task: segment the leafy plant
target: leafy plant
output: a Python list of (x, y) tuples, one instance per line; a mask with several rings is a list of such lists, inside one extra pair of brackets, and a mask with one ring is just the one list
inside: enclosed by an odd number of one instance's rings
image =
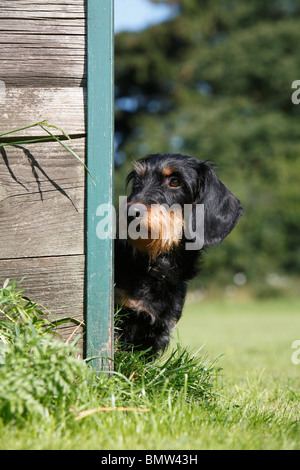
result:
[(139, 412), (150, 409), (155, 400), (160, 400), (168, 406), (169, 401), (186, 403), (195, 402), (210, 404), (218, 394), (214, 389), (215, 377), (219, 369), (201, 358), (198, 352), (194, 354), (179, 345), (169, 356), (156, 361), (146, 362), (143, 357), (143, 352), (132, 351), (130, 354), (116, 350), (114, 362), (115, 368), (114, 372), (105, 371), (95, 372), (88, 366), (88, 362), (76, 357), (76, 339), (70, 345), (54, 338), (57, 323), (49, 320), (42, 309), (24, 295), (24, 291), (18, 288), (20, 283), (5, 281), (0, 292), (0, 352), (0, 417), (4, 423), (13, 422), (20, 425), (31, 419), (47, 419), (51, 417), (62, 419), (82, 419), (100, 411), (135, 411)]
[(69, 408), (74, 402), (78, 402), (84, 395), (83, 391), (86, 385), (89, 371), (85, 363), (74, 356), (74, 345), (67, 345), (54, 339), (52, 335), (46, 334), (41, 335), (39, 331), (31, 324), (26, 327), (15, 322), (11, 328), (11, 337), (13, 341), (1, 346), (0, 367), (0, 417), (4, 423), (14, 421), (20, 424), (27, 419), (42, 418), (46, 419), (51, 415), (62, 417), (69, 414)]
[(8, 343), (12, 341), (15, 336), (15, 332), (14, 328), (16, 323), (21, 324), (23, 328), (30, 328), (33, 326), (37, 332), (41, 335), (45, 334), (49, 332), (56, 333), (57, 326), (68, 321), (68, 322), (81, 323), (77, 320), (69, 317), (56, 320), (50, 312), (46, 310), (44, 306), (39, 305), (28, 298), (24, 293), (24, 289), (19, 288), (21, 281), (17, 283), (14, 279), (10, 285), (10, 280), (6, 279), (0, 291), (0, 341), (4, 343)]

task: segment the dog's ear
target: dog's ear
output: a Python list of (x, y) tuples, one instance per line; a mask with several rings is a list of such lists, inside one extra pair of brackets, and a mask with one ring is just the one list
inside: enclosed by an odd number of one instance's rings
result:
[(203, 161), (200, 166), (199, 175), (199, 191), (196, 203), (204, 204), (204, 247), (220, 243), (233, 229), (242, 215), (243, 210), (240, 202), (219, 179), (210, 165)]

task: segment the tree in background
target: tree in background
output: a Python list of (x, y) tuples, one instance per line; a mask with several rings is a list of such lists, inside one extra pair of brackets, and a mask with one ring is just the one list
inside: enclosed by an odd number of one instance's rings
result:
[(167, 22), (138, 33), (123, 33), (116, 36), (116, 140), (118, 145), (116, 155), (116, 195), (124, 193), (124, 179), (131, 161), (150, 153), (163, 152), (183, 153), (216, 163), (219, 177), (243, 203), (244, 215), (237, 227), (223, 244), (210, 249), (206, 257), (201, 276), (201, 282), (229, 283), (236, 272), (243, 272), (256, 293), (266, 292), (268, 285), (271, 289), (281, 275), (298, 276), (300, 268), (300, 195), (299, 186), (300, 164), (300, 107), (291, 102), (292, 82), (300, 78), (300, 0), (239, 1), (235, 0), (183, 0), (175, 3), (179, 5), (180, 11), (178, 16)]

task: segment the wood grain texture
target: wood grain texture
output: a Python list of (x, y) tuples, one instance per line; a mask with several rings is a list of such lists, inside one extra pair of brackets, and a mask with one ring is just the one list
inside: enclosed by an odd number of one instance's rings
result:
[[(85, 90), (82, 88), (19, 88), (6, 88), (5, 101), (1, 106), (0, 128), (2, 133), (10, 131), (17, 128), (21, 128), (45, 120), (49, 123), (61, 128), (69, 135), (79, 135), (85, 134)], [(48, 136), (41, 128), (34, 127), (11, 135), (15, 137), (20, 136)], [(49, 129), (56, 135), (63, 135), (60, 131), (53, 129)]]
[(11, 258), (46, 256), (68, 255), (83, 252), (84, 237), (83, 232), (83, 202), (77, 190), (68, 189), (65, 196), (57, 191), (45, 192), (42, 200), (39, 193), (9, 198), (5, 202), (5, 207), (1, 207), (0, 229), (1, 235), (1, 241), (0, 254), (1, 258)]
[[(58, 190), (60, 189), (65, 190), (84, 186), (84, 170), (83, 165), (57, 142), (44, 142), (40, 143), (4, 147), (0, 151), (0, 202), (9, 197), (37, 193), (41, 193), (41, 199), (44, 192)], [(81, 159), (84, 163), (85, 159), (85, 138), (64, 141)]]
[(17, 1), (1, 0), (0, 7), (0, 80), (4, 81), (7, 87), (16, 86), (76, 86), (85, 86), (86, 82), (85, 60), (86, 38), (86, 17), (84, 0), (71, 0), (67, 2), (61, 1), (51, 3), (44, 0), (34, 1), (21, 0)]
[(9, 18), (1, 18), (1, 29), (4, 33), (7, 31), (17, 35), (27, 33), (32, 34), (32, 30), (36, 34), (58, 34), (79, 35), (83, 36), (85, 33), (85, 26), (84, 21), (80, 19), (58, 18), (54, 19), (50, 18), (36, 19), (28, 19), (24, 22), (20, 16), (20, 11), (18, 17), (13, 19)]
[(1, 278), (15, 279), (19, 281), (22, 279), (21, 287), (25, 289), (25, 294), (34, 301), (42, 305), (53, 314), (61, 317), (70, 316), (80, 320), (82, 319), (83, 303), (84, 258), (84, 255), (77, 255), (75, 256), (47, 257), (9, 260), (1, 260)]
[[(71, 317), (81, 322), (84, 321), (84, 255), (72, 256), (48, 257), (8, 260), (0, 260), (0, 265), (1, 279), (15, 279), (19, 281), (23, 279), (19, 287), (25, 290), (24, 294), (36, 302), (44, 306), (42, 310), (52, 312), (47, 315), (48, 319)], [(70, 322), (59, 327), (58, 332), (64, 340), (68, 340), (73, 333), (83, 333), (83, 328), (78, 328), (74, 323)], [(82, 340), (79, 346), (82, 348)]]
[(85, 8), (82, 0), (68, 0), (64, 1), (60, 0), (50, 3), (49, 1), (41, 0), (20, 0), (16, 2), (9, 0), (1, 0), (0, 10), (2, 18), (19, 18), (23, 20), (28, 19), (33, 19), (38, 18), (42, 19), (47, 18), (59, 18), (72, 19), (85, 18)]
[[(21, 286), (32, 300), (43, 305), (56, 317), (71, 317), (84, 321), (85, 236), (85, 172), (81, 163), (56, 142), (35, 143), (0, 148), (0, 279), (24, 279)], [(5, 83), (5, 102), (1, 96), (0, 119), (0, 134), (44, 120), (61, 128), (75, 139), (71, 142), (64, 142), (84, 160), (86, 151), (85, 129), (86, 95), (86, 0), (0, 0), (0, 80)], [(8, 135), (5, 139), (47, 136), (41, 128), (35, 128)], [(58, 329), (64, 340), (68, 340), (72, 335), (84, 331), (69, 323)], [(51, 129), (55, 135), (62, 136), (60, 131)], [(83, 353), (82, 340), (80, 346)]]
[[(56, 142), (47, 143), (13, 147), (0, 148), (0, 231), (1, 235), (0, 258), (16, 258), (42, 256), (52, 256), (76, 254), (84, 254), (84, 168), (76, 158), (72, 156)], [(68, 144), (84, 158), (84, 139)]]

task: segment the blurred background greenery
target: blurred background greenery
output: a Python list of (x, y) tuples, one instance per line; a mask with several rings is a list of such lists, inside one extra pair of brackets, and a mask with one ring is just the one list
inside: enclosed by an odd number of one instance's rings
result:
[(190, 287), (207, 297), (212, 290), (228, 297), (242, 297), (299, 296), (300, 262), (300, 190), (299, 186), (300, 166), (300, 107), (291, 102), (293, 80), (300, 80), (300, 0), (241, 1), (235, 0), (153, 0), (154, 3), (170, 4), (176, 11), (169, 20), (138, 32), (121, 32), (115, 38), (116, 127), (115, 132), (115, 197), (125, 193), (125, 179), (132, 161), (151, 153), (181, 153), (212, 161), (217, 165), (218, 176), (241, 201), (244, 208), (244, 215), (235, 229), (221, 245), (213, 247), (205, 254), (200, 274)]

